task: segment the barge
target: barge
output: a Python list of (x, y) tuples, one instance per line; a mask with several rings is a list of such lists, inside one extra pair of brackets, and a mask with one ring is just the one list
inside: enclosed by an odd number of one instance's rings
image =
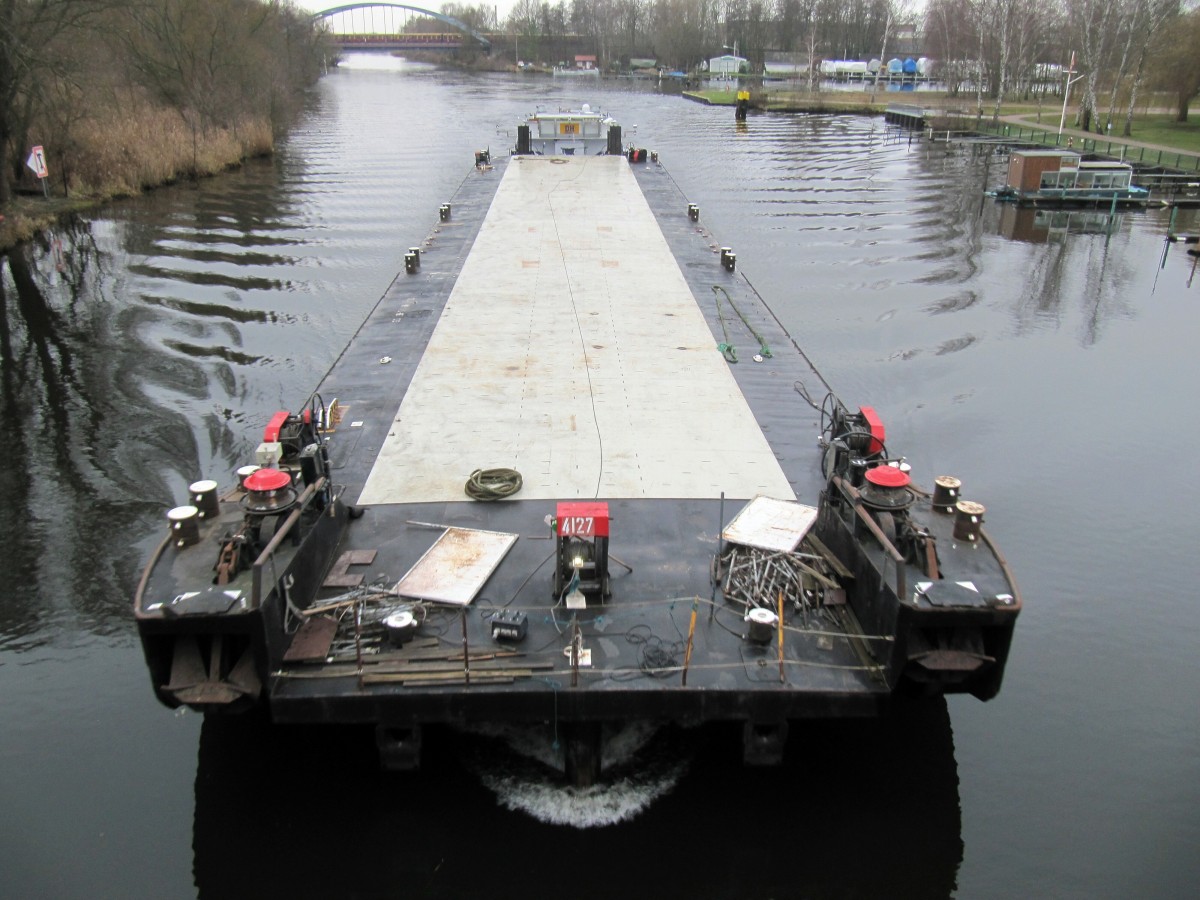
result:
[(477, 165), (309, 400), (270, 419), (254, 459), (224, 479), (198, 481), (184, 504), (167, 512), (167, 529), (137, 585), (134, 611), (154, 691), (163, 704), (219, 714), (261, 706), (276, 723), (371, 723), (386, 768), (416, 767), (424, 727), (524, 723), (562, 735), (564, 774), (580, 785), (599, 777), (604, 729), (633, 720), (693, 725), (725, 721), (741, 728), (748, 763), (779, 761), (791, 720), (881, 714), (896, 694), (970, 693), (986, 701), (999, 691), (1021, 600), (1013, 575), (983, 525), (985, 509), (955, 477), (930, 473), (932, 491), (921, 490), (874, 408), (842, 404), (712, 235), (654, 155), (620, 147), (619, 125), (588, 111), (608, 132), (580, 151), (570, 116), (553, 117), (572, 154), (533, 153), (524, 137), (508, 159), (477, 155)]

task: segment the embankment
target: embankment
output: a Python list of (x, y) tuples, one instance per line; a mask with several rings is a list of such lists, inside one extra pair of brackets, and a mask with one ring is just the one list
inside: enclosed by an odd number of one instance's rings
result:
[(145, 104), (101, 113), (72, 131), (75, 139), (65, 148), (47, 139), (45, 149), (49, 177), (46, 184), (50, 197), (46, 198), (38, 181), (26, 169), (23, 181), (15, 185), (13, 199), (0, 210), (0, 252), (30, 239), (66, 216), (111, 200), (133, 195), (179, 181), (210, 176), (239, 165), (247, 159), (272, 153), (274, 148), (272, 127), (265, 119), (243, 119), (220, 126), (199, 127), (173, 111)]

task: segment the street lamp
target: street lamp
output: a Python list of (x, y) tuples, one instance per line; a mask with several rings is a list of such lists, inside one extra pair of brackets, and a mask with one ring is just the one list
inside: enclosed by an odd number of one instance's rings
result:
[(1060, 138), (1064, 128), (1067, 105), (1071, 85), (1084, 76), (1081, 75), (1071, 78), (1075, 71), (1075, 52), (1072, 51), (1068, 70), (1064, 73), (1066, 80), (1064, 88), (1064, 97), (1062, 114), (1060, 118), (1060, 126), (1058, 130), (1058, 135)]

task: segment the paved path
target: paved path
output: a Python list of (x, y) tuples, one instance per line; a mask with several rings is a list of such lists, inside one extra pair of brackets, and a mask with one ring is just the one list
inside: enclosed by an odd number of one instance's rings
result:
[[(1186, 149), (1147, 142), (1121, 136), (1117, 134), (1102, 134), (1064, 126), (1061, 134), (1079, 139), (1086, 139), (1143, 148), (1172, 153), (1180, 153), (1193, 156), (1200, 156), (1200, 154)], [(1020, 114), (1016, 115), (1002, 115), (999, 120), (1025, 127), (1042, 128), (1049, 132), (1057, 132), (1057, 125), (1051, 121), (1046, 121), (1044, 115), (1042, 124), (1037, 122), (1036, 114)], [(985, 115), (985, 119), (991, 118)]]

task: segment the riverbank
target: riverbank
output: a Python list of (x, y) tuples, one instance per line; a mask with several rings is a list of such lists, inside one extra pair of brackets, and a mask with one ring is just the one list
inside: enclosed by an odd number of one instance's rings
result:
[(250, 158), (269, 155), (275, 150), (272, 126), (266, 119), (242, 118), (225, 127), (193, 128), (176, 113), (149, 105), (92, 121), (79, 129), (77, 140), (69, 154), (49, 144), (46, 148), (49, 197), (42, 195), (40, 185), (28, 171), (10, 201), (0, 208), (0, 253), (32, 239), (66, 217), (102, 204), (186, 180), (212, 176), (237, 167)]
[(70, 216), (104, 202), (98, 199), (80, 198), (48, 198), (32, 196), (17, 196), (5, 205), (0, 216), (0, 252), (5, 252), (20, 244), (31, 240), (39, 234)]
[[(901, 102), (941, 111), (947, 118), (976, 119), (978, 114), (975, 98), (961, 94), (953, 96), (943, 92), (929, 91), (899, 93), (892, 91), (805, 91), (756, 87), (750, 89), (752, 108), (773, 112), (882, 114), (890, 104)], [(1127, 139), (1115, 129), (1111, 135), (1086, 133), (1071, 127), (1078, 110), (1070, 106), (1066, 111), (1067, 128), (1080, 135), (1086, 134), (1096, 140), (1123, 139), (1183, 152), (1200, 153), (1200, 121), (1177, 122), (1172, 112), (1152, 98), (1135, 116), (1132, 135)], [(1054, 103), (1008, 102), (1001, 107), (1000, 120), (1044, 128), (1057, 124), (1062, 107)], [(682, 92), (685, 98), (708, 105), (736, 106), (737, 87), (727, 89), (702, 89)], [(993, 104), (989, 101), (984, 105), (983, 121), (991, 123)], [(1124, 125), (1123, 113), (1115, 124)]]
[[(800, 95), (789, 93), (765, 91), (751, 88), (751, 108), (774, 112), (831, 114), (882, 114), (888, 104), (883, 94), (878, 94), (873, 102), (868, 93), (821, 93)], [(686, 99), (708, 105), (736, 106), (736, 89), (730, 90), (706, 90), (681, 92)]]

